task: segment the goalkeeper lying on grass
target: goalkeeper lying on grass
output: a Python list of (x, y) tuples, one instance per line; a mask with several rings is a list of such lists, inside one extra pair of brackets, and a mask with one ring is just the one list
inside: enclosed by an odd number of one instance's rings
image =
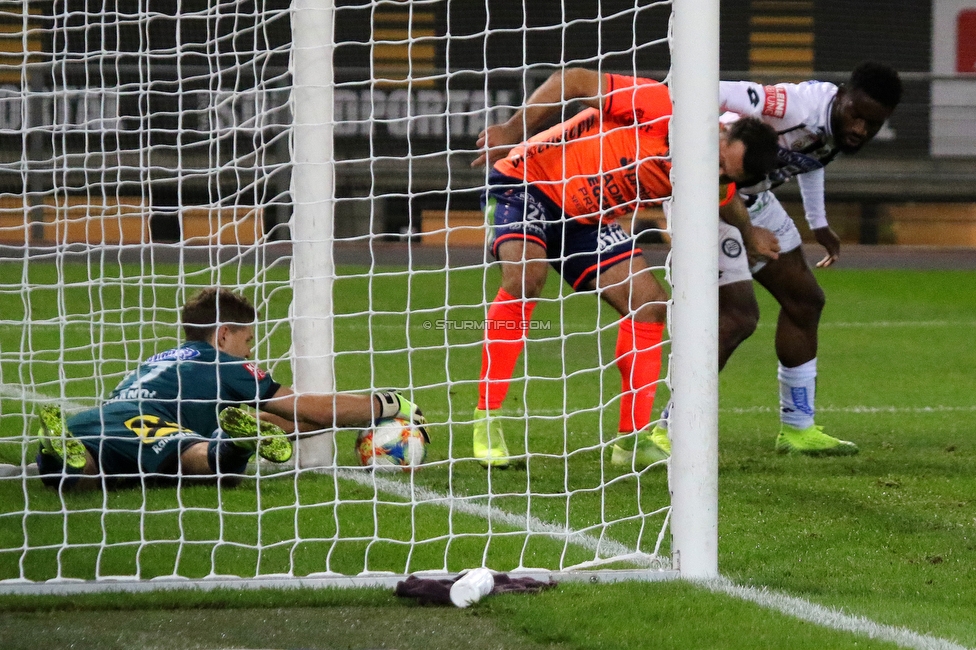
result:
[[(41, 446), (36, 460), (45, 485), (66, 489), (99, 487), (101, 479), (114, 486), (192, 476), (198, 481), (237, 485), (254, 453), (272, 462), (283, 463), (292, 457), (292, 443), (286, 431), (311, 431), (342, 426), (365, 425), (373, 420), (397, 416), (425, 425), (421, 410), (394, 390), (365, 395), (347, 394), (296, 394), (291, 388), (275, 382), (269, 374), (250, 361), (257, 311), (247, 299), (225, 289), (207, 288), (193, 295), (184, 306), (181, 320), (187, 342), (177, 348), (151, 356), (121, 382), (103, 404), (64, 420), (59, 407), (45, 406), (41, 411)], [(260, 419), (237, 407), (246, 403), (261, 410)]]

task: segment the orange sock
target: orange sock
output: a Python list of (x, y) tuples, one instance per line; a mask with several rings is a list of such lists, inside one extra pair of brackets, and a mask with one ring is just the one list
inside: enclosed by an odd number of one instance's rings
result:
[(537, 301), (523, 300), (515, 297), (500, 288), (487, 313), (480, 379), (478, 409), (493, 411), (500, 409), (507, 394), (516, 363), (524, 346), (525, 336)]
[(661, 343), (664, 329), (664, 323), (654, 323), (636, 322), (629, 318), (620, 320), (616, 348), (616, 362), (622, 378), (622, 396), (620, 410), (619, 432), (624, 433), (640, 431), (650, 423), (656, 389), (661, 369), (662, 349)]

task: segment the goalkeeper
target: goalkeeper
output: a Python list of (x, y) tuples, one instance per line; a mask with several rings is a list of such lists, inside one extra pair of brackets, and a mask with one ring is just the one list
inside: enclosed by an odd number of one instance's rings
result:
[[(293, 451), (291, 439), (298, 433), (336, 427), (364, 425), (376, 419), (398, 416), (426, 425), (420, 409), (393, 390), (369, 395), (345, 394), (299, 394), (273, 380), (271, 375), (247, 360), (251, 355), (257, 311), (247, 299), (226, 289), (207, 288), (191, 296), (183, 307), (181, 319), (186, 342), (177, 348), (151, 356), (121, 382), (103, 404), (63, 420), (59, 407), (46, 407), (41, 410), (40, 449), (36, 459), (44, 484), (64, 489), (97, 487), (104, 478), (107, 484), (117, 486), (177, 478), (237, 485), (254, 453), (277, 464), (290, 460)], [(237, 405), (248, 404), (260, 410), (259, 420)]]
[[(552, 74), (508, 122), (488, 127), (477, 143), (488, 148), (472, 165), (494, 162), (482, 203), (493, 223), (492, 253), (501, 263), (502, 285), (488, 310), (479, 387), (479, 402), (474, 414), (473, 452), (484, 466), (506, 467), (510, 460), (498, 413), (501, 408), (550, 264), (576, 290), (595, 291), (621, 315), (615, 354), (622, 381), (619, 430), (611, 461), (616, 465), (644, 466), (668, 456), (667, 434), (655, 441), (648, 430), (660, 367), (667, 293), (652, 274), (632, 237), (614, 220), (645, 205), (662, 203), (671, 193), (668, 129), (672, 108), (668, 87), (652, 80), (571, 68)], [(734, 183), (765, 176), (775, 165), (776, 133), (757, 119), (742, 119), (721, 133), (719, 147), (722, 216), (720, 264), (721, 281), (735, 284), (755, 302), (745, 251), (758, 256), (774, 257), (777, 245), (770, 232), (752, 228)], [(556, 115), (568, 99), (579, 99), (590, 108), (512, 148)], [(725, 320), (731, 328), (725, 340), (743, 340), (755, 328), (755, 322)], [(737, 336), (735, 328), (748, 330)]]

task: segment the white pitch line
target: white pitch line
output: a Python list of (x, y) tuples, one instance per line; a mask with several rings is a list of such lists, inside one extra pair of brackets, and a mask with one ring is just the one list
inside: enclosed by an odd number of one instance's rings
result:
[[(922, 414), (956, 412), (976, 412), (976, 405), (954, 406), (945, 406), (941, 405), (931, 406), (904, 407), (892, 406), (873, 406), (855, 405), (853, 406), (833, 406), (817, 407), (816, 412), (821, 413), (864, 414)], [(521, 407), (505, 417), (509, 417), (513, 419), (530, 419), (534, 416), (551, 418), (555, 418), (567, 415), (576, 415), (585, 413), (602, 411), (604, 407), (597, 405), (591, 407), (578, 409), (569, 413), (555, 409), (532, 409), (531, 413), (527, 415)], [(729, 407), (719, 408), (720, 413), (740, 414), (763, 413), (778, 413), (780, 408), (771, 406), (751, 406), (749, 407)], [(436, 411), (424, 412), (428, 415), (444, 415)]]
[[(939, 320), (923, 321), (906, 320), (902, 321), (888, 321), (838, 322), (824, 321), (819, 324), (819, 329), (848, 328), (895, 328), (902, 327), (923, 328), (976, 327), (976, 321), (968, 320)], [(402, 314), (387, 313), (373, 314), (373, 320), (366, 320), (367, 314), (348, 314), (337, 317), (334, 322), (335, 329), (376, 330), (404, 331), (404, 322), (381, 322), (387, 318), (402, 318)], [(554, 328), (566, 334), (576, 334), (589, 333), (605, 329), (613, 324), (593, 325), (591, 321), (560, 319), (561, 327)], [(415, 328), (430, 329), (424, 323), (445, 322), (469, 319), (454, 319), (446, 318), (432, 310), (431, 315), (413, 315), (409, 325)], [(91, 326), (88, 320), (72, 320), (68, 319), (49, 322), (35, 322), (31, 325), (36, 328), (48, 327), (59, 328), (66, 326)], [(0, 330), (22, 331), (23, 325), (0, 325)], [(776, 322), (760, 322), (756, 329), (768, 329), (777, 327)], [(119, 329), (126, 326), (118, 323), (107, 325)], [(479, 304), (465, 307), (479, 308)], [(443, 326), (437, 330), (444, 330)]]
[[(864, 617), (848, 615), (839, 610), (825, 607), (802, 599), (766, 589), (737, 585), (727, 579), (722, 578), (715, 580), (693, 582), (711, 591), (728, 595), (827, 628), (891, 642), (912, 650), (970, 650), (952, 641), (917, 633), (907, 628), (879, 624)], [(337, 476), (408, 500), (441, 505), (459, 512), (516, 527), (525, 526), (527, 531), (544, 534), (582, 547), (598, 555), (602, 551), (612, 557), (624, 556), (629, 561), (642, 566), (651, 566), (656, 560), (653, 556), (642, 553), (635, 554), (630, 548), (609, 538), (599, 538), (567, 527), (549, 523), (529, 515), (517, 515), (492, 506), (476, 503), (407, 483), (385, 478), (372, 473), (338, 470)], [(44, 401), (52, 399), (23, 387), (0, 384), (0, 395), (33, 401)], [(64, 408), (85, 408), (82, 404), (65, 402)]]
[(716, 580), (694, 581), (699, 585), (714, 592), (723, 594), (754, 603), (766, 608), (778, 611), (789, 616), (828, 628), (890, 642), (905, 648), (916, 650), (968, 650), (967, 648), (952, 641), (918, 633), (906, 628), (880, 624), (861, 616), (849, 615), (837, 609), (825, 607), (802, 599), (766, 589), (737, 585), (729, 580), (721, 578)]
[(489, 505), (477, 503), (470, 500), (436, 492), (420, 486), (382, 477), (374, 473), (359, 472), (352, 470), (337, 470), (337, 476), (355, 482), (410, 501), (432, 505), (440, 505), (454, 511), (511, 526), (519, 530), (523, 528), (530, 533), (539, 533), (580, 546), (605, 559), (626, 556), (627, 560), (642, 566), (651, 566), (660, 560), (649, 554), (637, 552), (623, 544), (607, 538), (599, 538), (571, 528), (546, 522), (528, 514), (515, 514)]
[[(891, 406), (849, 406), (845, 407), (835, 406), (817, 407), (816, 412), (821, 413), (874, 414), (884, 413), (901, 414), (917, 414), (955, 412), (976, 412), (976, 405), (956, 406), (946, 406), (938, 405), (936, 406), (901, 407)], [(760, 413), (770, 413), (779, 411), (778, 407), (762, 406), (755, 406), (751, 407), (736, 407), (720, 408), (719, 412), (737, 414)]]
[[(907, 320), (905, 321), (876, 321), (854, 322), (837, 322), (823, 321), (819, 323), (819, 328), (867, 328), (920, 327), (924, 328), (929, 327), (976, 327), (976, 321), (964, 320), (955, 321), (951, 320), (917, 321)], [(775, 328), (778, 324), (771, 322), (762, 322), (757, 326), (760, 328)]]
[[(818, 406), (817, 411), (821, 413), (874, 414), (884, 413), (897, 414), (917, 414), (959, 412), (976, 412), (976, 405), (950, 406), (941, 405), (909, 407), (852, 405), (854, 406)], [(8, 398), (28, 402), (54, 402), (56, 398), (39, 393), (19, 384), (0, 384), (0, 398)], [(742, 414), (778, 412), (778, 407), (768, 406), (752, 406), (748, 407), (725, 407), (719, 409), (720, 413)], [(61, 401), (62, 407), (67, 412), (79, 411), (94, 406), (94, 401), (87, 403), (73, 399)], [(531, 415), (550, 417), (565, 415), (565, 411), (553, 409), (533, 409)], [(570, 414), (602, 410), (602, 406), (596, 405), (590, 408), (580, 409)], [(512, 417), (520, 418), (525, 416), (525, 412), (520, 409), (512, 413)], [(444, 413), (435, 410), (425, 413), (429, 415), (446, 415)]]
[(87, 403), (80, 400), (72, 399), (60, 400), (56, 397), (39, 393), (25, 386), (18, 384), (5, 384), (0, 384), (0, 398), (11, 399), (16, 401), (20, 401), (32, 403), (51, 403), (58, 402), (66, 412), (72, 412), (79, 411), (96, 406), (96, 401), (92, 400)]
[[(821, 322), (818, 327), (822, 329), (845, 328), (894, 328), (901, 327), (924, 328), (959, 327), (976, 327), (976, 321), (961, 320), (957, 321), (948, 320), (920, 321), (907, 320), (903, 321), (829, 322)], [(336, 319), (336, 328), (353, 328), (357, 330), (392, 330), (403, 331), (404, 323), (362, 322), (360, 317), (348, 319)], [(596, 329), (590, 329), (590, 321), (577, 321), (561, 319), (562, 331), (568, 334), (592, 333)], [(426, 322), (452, 322), (459, 319), (451, 319), (438, 316), (432, 316), (425, 318), (416, 317), (410, 322), (411, 326), (421, 326)], [(757, 327), (761, 329), (774, 328), (778, 325), (773, 322), (760, 322)], [(597, 327), (602, 330), (608, 328), (609, 324), (604, 324)]]

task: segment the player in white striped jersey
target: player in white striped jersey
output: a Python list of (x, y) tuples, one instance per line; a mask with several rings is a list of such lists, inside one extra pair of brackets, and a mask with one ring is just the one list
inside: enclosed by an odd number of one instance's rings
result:
[[(826, 249), (826, 255), (816, 266), (825, 269), (839, 259), (840, 239), (827, 223), (824, 195), (824, 167), (839, 154), (855, 154), (875, 136), (900, 102), (902, 87), (897, 71), (883, 64), (865, 61), (855, 68), (848, 82), (840, 86), (818, 81), (764, 85), (747, 82), (720, 82), (720, 102), (724, 120), (746, 115), (758, 117), (778, 131), (780, 148), (778, 168), (751, 186), (739, 186), (754, 225), (770, 229), (779, 240), (781, 249), (778, 259), (760, 262), (752, 268), (754, 278), (776, 298), (780, 305), (775, 341), (779, 366), (781, 429), (775, 445), (778, 452), (814, 455), (856, 455), (857, 445), (825, 434), (814, 424), (818, 325), (825, 301), (824, 294), (803, 256), (799, 231), (771, 190), (795, 176), (800, 188), (805, 215), (817, 241)], [(733, 312), (752, 306), (736, 304), (731, 292), (724, 295), (720, 285), (720, 311)], [(720, 349), (729, 354), (739, 342), (720, 342)]]

